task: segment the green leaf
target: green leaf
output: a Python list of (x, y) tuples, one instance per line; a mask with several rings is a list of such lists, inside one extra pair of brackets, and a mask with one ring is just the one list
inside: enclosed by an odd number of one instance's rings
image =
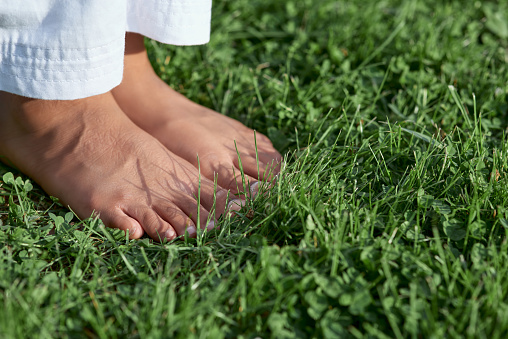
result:
[(443, 222), (444, 229), (445, 233), (451, 240), (455, 241), (459, 241), (464, 239), (467, 233), (465, 227), (464, 229), (463, 225), (459, 220), (455, 219), (451, 219)]
[(340, 305), (345, 306), (349, 306), (353, 302), (353, 298), (352, 294), (348, 293), (344, 293), (340, 295), (339, 301)]
[(328, 299), (322, 292), (314, 291), (308, 291), (305, 295), (305, 300), (309, 305), (308, 311), (310, 316), (314, 318), (314, 319), (318, 319), (321, 315), (328, 307)]
[(66, 222), (64, 218), (60, 216), (56, 216), (55, 214), (51, 213), (49, 213), (50, 218), (54, 221), (55, 225), (55, 226), (57, 229)]
[(338, 298), (342, 291), (343, 291), (341, 287), (340, 282), (336, 279), (322, 275), (315, 274), (315, 275), (314, 279), (317, 285), (320, 286), (325, 294), (332, 298)]
[(2, 179), (3, 179), (4, 182), (8, 184), (14, 185), (15, 181), (14, 176), (11, 172), (7, 172), (9, 173), (4, 174)]
[(350, 312), (354, 315), (360, 315), (364, 313), (366, 308), (372, 303), (372, 298), (370, 294), (368, 289), (363, 289), (360, 291), (358, 291), (354, 294), (352, 302), (349, 308)]
[(502, 39), (508, 39), (508, 18), (507, 14), (497, 10), (493, 4), (485, 4), (484, 9), (487, 19), (485, 24), (488, 29), (493, 33)]
[(71, 212), (68, 212), (66, 213), (64, 218), (67, 223), (69, 223), (73, 220), (74, 216), (75, 215)]
[(253, 234), (250, 238), (249, 241), (251, 246), (255, 248), (259, 248), (263, 246), (264, 242), (264, 237), (261, 235), (257, 234)]
[(284, 330), (284, 328), (287, 322), (287, 314), (285, 313), (281, 314), (277, 313), (272, 313), (269, 317), (267, 321), (267, 324), (271, 330), (272, 331), (276, 334)]
[(499, 221), (500, 223), (503, 227), (508, 229), (508, 220), (504, 218), (500, 218)]
[(483, 267), (486, 263), (492, 256), (492, 250), (486, 248), (485, 245), (479, 243), (475, 243), (471, 251), (471, 259), (474, 265), (479, 268)]
[(401, 127), (401, 130), (412, 135), (417, 138), (421, 140), (434, 146), (436, 146), (441, 149), (445, 147), (445, 145), (433, 139), (429, 136), (427, 136), (419, 132), (418, 132)]
[(31, 182), (29, 181), (31, 180), (26, 180), (23, 187), (23, 190), (28, 193), (29, 192), (33, 190), (33, 186)]
[(436, 199), (432, 201), (432, 206), (435, 211), (440, 214), (446, 215), (451, 213), (451, 209), (450, 206), (441, 200), (436, 200)]
[(332, 309), (327, 311), (320, 323), (323, 333), (323, 338), (342, 338), (347, 337), (348, 333), (346, 329), (350, 321), (345, 317), (341, 315), (339, 309)]
[(316, 229), (316, 225), (314, 221), (313, 220), (312, 216), (309, 214), (307, 217), (306, 221), (307, 229), (310, 230), (314, 230)]
[(424, 195), (418, 197), (418, 206), (422, 208), (426, 209), (430, 208), (433, 204), (434, 200), (434, 197), (431, 195)]
[(16, 176), (15, 183), (16, 185), (20, 187), (23, 187), (24, 185), (23, 179), (19, 176), (17, 178)]

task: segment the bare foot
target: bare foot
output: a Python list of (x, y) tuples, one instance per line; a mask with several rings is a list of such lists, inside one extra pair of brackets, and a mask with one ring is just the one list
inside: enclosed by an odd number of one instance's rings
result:
[(131, 122), (117, 105), (111, 93), (73, 101), (46, 101), (25, 98), (0, 91), (0, 154), (42, 186), (48, 193), (59, 198), (63, 203), (68, 205), (82, 218), (89, 217), (95, 211), (107, 226), (129, 231), (130, 238), (140, 238), (145, 232), (154, 240), (171, 239), (188, 231), (190, 235), (195, 235), (199, 209), (199, 222), (202, 227), (213, 228), (215, 218), (208, 213), (215, 211), (219, 213), (224, 210), (228, 192), (219, 187), (216, 193), (216, 204), (214, 209), (214, 184), (205, 178), (201, 180), (200, 205), (197, 201), (199, 186), (198, 172), (191, 164), (169, 151), (155, 139)]
[(133, 122), (156, 138), (170, 150), (198, 167), (197, 155), (202, 174), (210, 180), (214, 180), (214, 175), (218, 176), (217, 184), (236, 193), (243, 190), (242, 181), (235, 142), (247, 180), (252, 184), (259, 179), (269, 179), (269, 173), (274, 174), (278, 172), (281, 155), (276, 151), (268, 138), (260, 133), (256, 133), (259, 167), (256, 158), (256, 152), (254, 132), (239, 122), (192, 102), (173, 90), (155, 74), (148, 60), (141, 35), (128, 33), (126, 39), (125, 69), (122, 84), (115, 88), (112, 92), (119, 105)]

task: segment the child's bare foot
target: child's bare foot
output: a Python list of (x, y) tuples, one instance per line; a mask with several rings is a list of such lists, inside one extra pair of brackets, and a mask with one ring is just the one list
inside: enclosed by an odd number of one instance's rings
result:
[[(41, 185), (48, 193), (57, 197), (67, 204), (82, 218), (89, 217), (94, 210), (108, 226), (128, 231), (131, 238), (140, 238), (145, 232), (154, 239), (171, 239), (188, 231), (192, 235), (196, 234), (198, 203), (198, 172), (192, 165), (169, 151), (155, 139), (131, 122), (117, 105), (111, 93), (73, 101), (47, 101), (24, 98), (0, 91), (0, 154)], [(204, 228), (210, 213), (214, 208), (214, 183), (202, 177), (201, 190), (200, 222)], [(224, 211), (227, 195), (227, 190), (217, 188), (216, 211)], [(213, 216), (208, 227), (213, 228)]]
[[(258, 166), (253, 131), (237, 121), (194, 103), (173, 90), (156, 76), (148, 60), (141, 35), (128, 33), (126, 40), (125, 68), (122, 84), (115, 88), (112, 92), (120, 107), (136, 124), (156, 138), (170, 150), (196, 166), (198, 165), (197, 154), (202, 174), (210, 180), (214, 180), (214, 173), (218, 178), (217, 184), (235, 193), (243, 189), (235, 143), (241, 156), (242, 165), (248, 180), (252, 183), (258, 179)], [(264, 135), (256, 133), (259, 164), (259, 179), (268, 179), (266, 174), (278, 172), (281, 156), (273, 147), (269, 139)]]

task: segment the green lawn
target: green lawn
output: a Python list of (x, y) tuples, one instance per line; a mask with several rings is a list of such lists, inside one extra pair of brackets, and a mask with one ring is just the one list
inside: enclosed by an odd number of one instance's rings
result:
[(505, 135), (508, 124), (508, 5), (507, 1), (297, 0), (215, 0), (211, 43), (197, 47), (173, 47), (146, 40), (154, 67), (163, 79), (193, 100), (233, 117), (269, 136), (287, 161), (276, 186), (250, 203), (237, 217), (222, 221), (220, 231), (166, 244), (126, 240), (120, 232), (104, 228), (99, 220), (81, 221), (14, 169), (0, 166), (0, 312), (0, 338), (44, 338), (78, 336), (97, 338), (129, 337), (278, 338), (286, 337), (373, 338), (469, 337), (506, 338), (508, 331), (508, 145)]

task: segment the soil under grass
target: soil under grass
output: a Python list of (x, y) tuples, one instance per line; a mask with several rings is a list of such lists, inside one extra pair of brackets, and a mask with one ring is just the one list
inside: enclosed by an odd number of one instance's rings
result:
[(505, 338), (508, 334), (508, 147), (506, 137), (508, 102), (508, 3), (504, 1), (443, 1), (215, 0), (211, 43), (197, 47), (173, 47), (146, 40), (153, 66), (162, 78), (193, 100), (227, 114), (268, 135), (287, 160), (278, 182), (265, 197), (258, 197), (235, 218), (223, 220), (219, 231), (160, 245), (149, 240), (127, 241), (120, 232), (104, 228), (99, 220), (80, 221), (20, 173), (3, 165), (0, 172), (0, 338), (96, 337), (100, 338), (207, 337), (292, 337), (368, 338), (471, 337)]

